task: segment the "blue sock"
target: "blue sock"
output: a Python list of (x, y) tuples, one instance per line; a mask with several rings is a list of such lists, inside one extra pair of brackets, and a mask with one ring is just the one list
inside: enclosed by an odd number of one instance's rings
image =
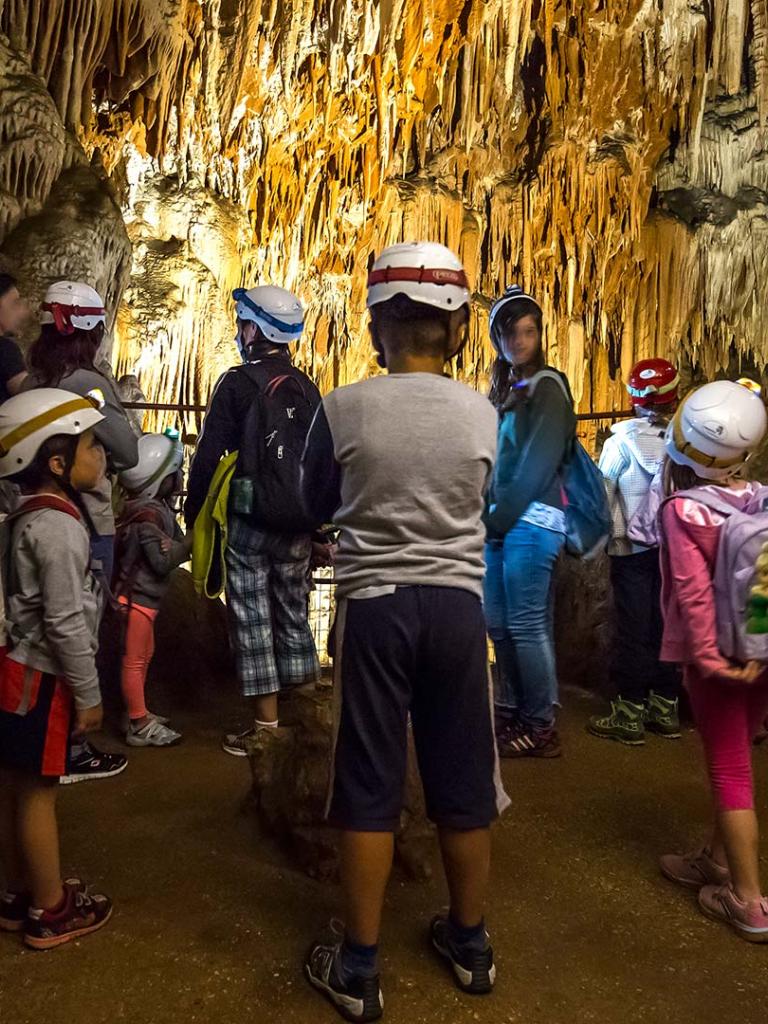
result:
[(476, 950), (480, 952), (484, 951), (487, 943), (485, 924), (483, 918), (477, 926), (467, 927), (458, 922), (450, 913), (448, 919), (448, 935), (450, 943), (458, 948)]
[(352, 977), (372, 978), (378, 974), (377, 958), (378, 954), (378, 945), (365, 946), (354, 943), (346, 936), (340, 949), (336, 964), (336, 970), (343, 984), (347, 984)]

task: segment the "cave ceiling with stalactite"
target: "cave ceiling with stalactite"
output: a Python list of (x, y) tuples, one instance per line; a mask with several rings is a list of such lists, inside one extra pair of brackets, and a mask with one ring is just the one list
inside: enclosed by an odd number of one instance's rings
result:
[(144, 392), (155, 401), (204, 401), (217, 374), (235, 359), (229, 290), (240, 284), (275, 282), (297, 291), (309, 311), (300, 357), (325, 389), (372, 371), (364, 306), (365, 275), (372, 253), (401, 238), (441, 240), (461, 253), (475, 291), (472, 338), (457, 373), (479, 385), (492, 361), (485, 326), (490, 298), (515, 279), (534, 291), (544, 305), (550, 358), (568, 372), (581, 409), (621, 406), (620, 374), (639, 356), (674, 353), (709, 374), (739, 355), (763, 367), (768, 355), (768, 0), (261, 0), (0, 0), (0, 261), (15, 270), (34, 299), (54, 276), (80, 276), (101, 288), (115, 311), (113, 362), (117, 372), (138, 371)]

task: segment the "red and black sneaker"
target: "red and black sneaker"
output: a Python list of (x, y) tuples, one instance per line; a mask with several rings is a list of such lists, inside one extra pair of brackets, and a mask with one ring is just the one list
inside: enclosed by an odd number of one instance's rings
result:
[(30, 905), (30, 898), (28, 892), (18, 893), (6, 891), (0, 894), (0, 930), (7, 932), (19, 932), (24, 929)]
[(30, 948), (38, 950), (48, 950), (96, 931), (103, 927), (110, 919), (112, 912), (112, 901), (103, 894), (88, 894), (84, 888), (75, 888), (65, 882), (65, 901), (61, 910), (54, 912), (30, 908), (25, 927), (24, 942)]
[[(0, 895), (0, 930), (8, 932), (20, 932), (24, 929), (31, 906), (30, 896), (28, 892), (18, 893), (7, 891)], [(72, 889), (76, 891), (83, 891), (85, 887), (81, 880), (77, 878), (64, 879), (63, 885), (65, 889)]]
[(512, 759), (525, 757), (542, 758), (556, 758), (561, 756), (562, 751), (557, 731), (554, 727), (540, 730), (530, 728), (520, 723), (515, 727), (511, 728), (498, 738), (499, 757)]

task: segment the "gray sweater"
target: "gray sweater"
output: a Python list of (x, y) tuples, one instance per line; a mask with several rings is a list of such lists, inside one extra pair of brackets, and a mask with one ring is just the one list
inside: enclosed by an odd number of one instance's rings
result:
[(101, 700), (95, 659), (99, 616), (98, 586), (90, 572), (90, 545), (88, 533), (83, 523), (65, 512), (53, 509), (39, 509), (26, 514), (22, 512), (12, 523), (7, 555), (6, 610), (11, 659), (40, 671), (64, 677), (72, 690), (76, 706), (85, 709), (98, 705)]
[[(108, 470), (116, 472), (131, 468), (138, 462), (138, 439), (128, 420), (115, 388), (110, 380), (97, 371), (79, 368), (55, 384), (47, 385), (34, 378), (29, 378), (26, 387), (54, 386), (81, 396), (98, 389), (106, 400), (102, 411), (106, 419), (94, 428), (94, 432), (107, 451)], [(115, 531), (115, 522), (112, 505), (112, 482), (106, 474), (95, 490), (82, 495), (84, 505), (98, 535), (113, 535)]]
[(190, 549), (183, 543), (184, 537), (176, 521), (175, 515), (165, 502), (147, 499), (136, 499), (127, 502), (118, 525), (116, 556), (117, 583), (115, 588), (116, 596), (124, 596), (132, 603), (157, 610), (167, 589), (171, 572), (190, 557)]
[(340, 597), (370, 587), (398, 585), (426, 585), (462, 588), (482, 596), (484, 533), (482, 519), (484, 493), (491, 474), (496, 448), (496, 413), (488, 400), (468, 387), (449, 378), (427, 373), (384, 375), (339, 389), (325, 397), (310, 430), (303, 462), (302, 492), (305, 505), (320, 520), (332, 521), (342, 530), (335, 569)]

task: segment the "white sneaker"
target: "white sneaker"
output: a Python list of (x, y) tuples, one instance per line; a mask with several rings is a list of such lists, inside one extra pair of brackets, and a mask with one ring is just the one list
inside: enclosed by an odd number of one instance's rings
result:
[[(121, 726), (122, 732), (127, 734), (129, 732), (131, 725), (131, 719), (128, 713), (125, 711), (121, 717)], [(169, 725), (169, 720), (167, 717), (161, 716), (148, 711), (147, 716), (163, 725)]]
[(140, 728), (131, 724), (126, 734), (126, 743), (131, 746), (140, 747), (154, 746), (159, 747), (173, 746), (181, 742), (182, 738), (181, 734), (161, 723), (158, 719), (152, 718), (147, 724)]

